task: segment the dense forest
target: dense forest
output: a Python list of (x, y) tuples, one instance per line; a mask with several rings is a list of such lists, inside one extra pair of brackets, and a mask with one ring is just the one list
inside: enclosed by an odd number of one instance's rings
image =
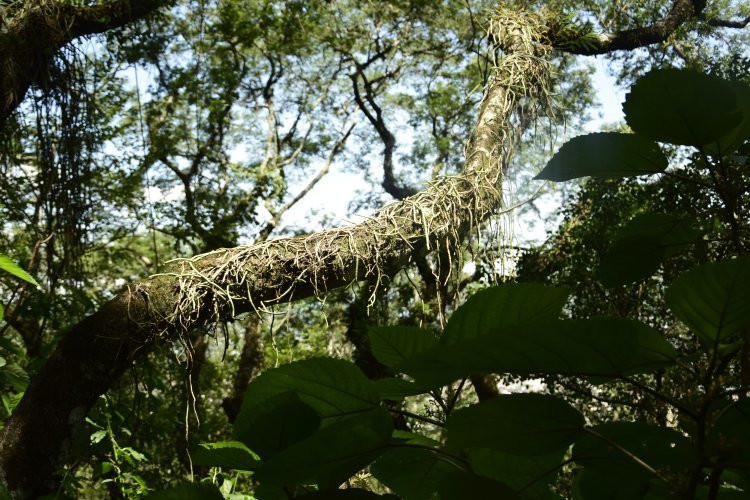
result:
[[(750, 4), (739, 0), (1, 0), (0, 19), (0, 498), (286, 499), (290, 498), (587, 499), (748, 498), (750, 486)], [(585, 134), (597, 97), (592, 81), (594, 57), (603, 60), (626, 94), (623, 121)], [(539, 212), (560, 220), (543, 244), (531, 244), (522, 223)], [(349, 203), (345, 223), (328, 205)]]

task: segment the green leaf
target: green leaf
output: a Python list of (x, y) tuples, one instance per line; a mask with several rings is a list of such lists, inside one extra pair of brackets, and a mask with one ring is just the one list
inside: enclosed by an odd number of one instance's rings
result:
[(618, 233), (616, 239), (636, 237), (651, 237), (657, 239), (660, 246), (664, 247), (664, 252), (667, 256), (679, 253), (684, 246), (694, 242), (701, 237), (702, 231), (697, 228), (697, 222), (694, 217), (681, 214), (651, 213), (645, 213), (632, 218)]
[(3, 321), (4, 315), (4, 309), (1, 303), (0, 306), (0, 321)]
[(731, 130), (725, 134), (715, 142), (710, 143), (705, 146), (706, 151), (714, 155), (727, 156), (734, 152), (746, 141), (750, 138), (750, 86), (743, 82), (735, 81), (730, 81), (729, 84), (734, 91), (737, 101), (737, 106), (742, 112), (743, 117), (741, 122)]
[(549, 487), (556, 479), (561, 466), (565, 450), (560, 450), (552, 454), (529, 457), (505, 453), (487, 448), (483, 449), (474, 449), (469, 452), (469, 463), (476, 474), (496, 480), (505, 484), (517, 491), (522, 490), (525, 498), (532, 498), (536, 500), (549, 499), (560, 499), (559, 495), (552, 492)]
[(701, 232), (694, 228), (695, 219), (673, 214), (648, 213), (637, 216), (626, 224), (618, 233), (608, 252), (603, 255), (598, 275), (605, 286), (612, 287), (631, 283), (649, 276), (655, 272), (665, 257), (679, 252), (688, 244), (698, 240)]
[(20, 392), (25, 391), (29, 383), (30, 379), (28, 374), (21, 366), (12, 362), (5, 365), (1, 371), (0, 369), (0, 375), (10, 384), (11, 384), (15, 391)]
[(283, 488), (279, 486), (266, 484), (259, 484), (253, 491), (253, 497), (259, 500), (288, 500), (289, 496)]
[(249, 471), (257, 469), (260, 464), (260, 458), (242, 443), (237, 441), (221, 441), (212, 443), (201, 443), (199, 448), (191, 456), (193, 464), (213, 467), (219, 467), (236, 470)]
[(657, 141), (685, 145), (702, 146), (720, 139), (739, 125), (743, 117), (733, 87), (726, 81), (720, 78), (690, 70), (668, 69), (658, 69), (650, 72), (636, 81), (626, 98), (623, 108), (628, 125), (637, 133)]
[(587, 435), (579, 440), (573, 447), (573, 458), (578, 464), (588, 468), (606, 471), (623, 471), (627, 469), (642, 472), (647, 481), (654, 477), (643, 465), (633, 458), (633, 456), (653, 469), (669, 467), (674, 471), (690, 468), (693, 464), (694, 452), (689, 440), (676, 430), (647, 424), (640, 422), (611, 422), (592, 427)]
[(604, 286), (610, 288), (629, 284), (648, 277), (655, 273), (664, 259), (664, 251), (657, 238), (646, 236), (634, 236), (616, 240), (602, 258), (598, 271), (598, 278)]
[(388, 377), (376, 380), (375, 379), (374, 384), (381, 398), (385, 400), (392, 400), (397, 401), (407, 397), (421, 394), (429, 392), (432, 388), (419, 385), (413, 382), (397, 378)]
[(223, 500), (223, 496), (217, 487), (209, 483), (186, 483), (169, 489), (152, 493), (146, 496), (145, 499), (150, 500)]
[(422, 448), (396, 448), (386, 452), (371, 466), (370, 470), (374, 477), (384, 484), (400, 497), (406, 500), (431, 498), (434, 493), (438, 491), (442, 478), (447, 474), (460, 469), (458, 465), (452, 461), (438, 450), (430, 450)]
[(380, 363), (391, 368), (396, 368), (405, 360), (435, 345), (437, 340), (432, 332), (417, 327), (405, 326), (392, 326), (390, 327), (373, 327), (368, 329), (372, 353)]
[(320, 357), (298, 361), (265, 371), (249, 385), (242, 406), (242, 412), (255, 412), (264, 406), (269, 399), (283, 392), (292, 391), (297, 393), (301, 401), (313, 408), (323, 421), (321, 425), (327, 425), (339, 419), (355, 413), (367, 411), (379, 406), (380, 400), (379, 394), (370, 380), (352, 363), (344, 360)]
[(392, 420), (387, 412), (382, 407), (377, 409), (354, 415), (322, 428), (307, 438), (291, 445), (269, 459), (256, 474), (257, 479), (262, 482), (274, 485), (293, 485), (314, 482), (324, 488), (337, 486), (370, 463), (386, 450), (392, 431)]
[(263, 406), (242, 409), (234, 423), (234, 430), (235, 436), (261, 457), (267, 458), (291, 445), (309, 436), (319, 428), (321, 421), (316, 411), (308, 405), (302, 402), (295, 392), (287, 391), (265, 399)]
[(18, 356), (22, 355), (24, 351), (17, 346), (13, 341), (4, 337), (0, 337), (0, 347)]
[(394, 446), (415, 445), (425, 447), (439, 448), (442, 444), (440, 442), (423, 435), (397, 429), (393, 431), (391, 442)]
[(732, 462), (736, 465), (739, 462), (750, 465), (750, 399), (744, 399), (723, 408), (709, 433), (707, 447), (712, 454)]
[(606, 133), (594, 133), (576, 137), (566, 142), (534, 179), (560, 182), (582, 177), (615, 178), (661, 173), (668, 167), (668, 160), (656, 143), (638, 135), (608, 132)]
[(4, 254), (0, 254), (0, 268), (8, 273), (36, 286), (39, 287), (39, 284), (25, 271), (17, 264)]
[(584, 470), (577, 476), (574, 487), (578, 498), (588, 499), (611, 498), (626, 500), (634, 498), (671, 498), (664, 489), (662, 484), (651, 470), (668, 470), (672, 473), (678, 475), (692, 467), (695, 454), (689, 440), (680, 433), (672, 429), (635, 422), (612, 422), (592, 427), (589, 434), (579, 439), (573, 448), (573, 458)]
[(441, 340), (445, 344), (453, 344), (495, 332), (501, 328), (540, 321), (557, 319), (570, 293), (567, 289), (553, 287), (535, 283), (517, 283), (495, 286), (479, 291), (471, 297), (450, 316)]
[(673, 313), (684, 323), (693, 330), (704, 343), (724, 342), (731, 336), (750, 327), (750, 257), (744, 257), (736, 259), (702, 265), (683, 274), (675, 280), (666, 292), (666, 301)]
[(440, 484), (439, 497), (442, 500), (490, 499), (495, 499), (512, 500), (521, 498), (509, 486), (491, 479), (476, 475), (469, 472), (455, 472), (444, 476)]
[(566, 402), (554, 396), (533, 393), (502, 395), (475, 405), (464, 408), (453, 413), (447, 421), (448, 448), (454, 450), (477, 448), (487, 448), (516, 455), (529, 456), (544, 455), (564, 450), (582, 434), (584, 423), (583, 416)]
[(573, 499), (578, 500), (631, 500), (635, 499), (652, 500), (670, 500), (674, 498), (669, 493), (661, 481), (645, 478), (640, 474), (634, 476), (632, 470), (622, 471), (612, 470), (606, 471), (583, 469), (576, 475), (573, 485)]
[(671, 365), (677, 354), (674, 348), (654, 329), (642, 323), (628, 319), (600, 317), (582, 320), (560, 320), (519, 326), (511, 329), (501, 329), (495, 334), (489, 334), (454, 345), (435, 348), (414, 358), (404, 367), (404, 371), (415, 378), (418, 383), (435, 386), (443, 385), (473, 373), (509, 373), (523, 375), (547, 373), (552, 374), (611, 377), (649, 372)]

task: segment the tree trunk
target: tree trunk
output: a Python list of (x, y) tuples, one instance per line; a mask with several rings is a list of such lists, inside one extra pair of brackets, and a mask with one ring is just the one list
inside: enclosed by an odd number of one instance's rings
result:
[(263, 363), (262, 320), (257, 314), (251, 314), (243, 321), (245, 330), (244, 342), (237, 368), (233, 381), (231, 395), (223, 400), (222, 406), (229, 421), (233, 423), (239, 413), (246, 390), (253, 377), (261, 370)]

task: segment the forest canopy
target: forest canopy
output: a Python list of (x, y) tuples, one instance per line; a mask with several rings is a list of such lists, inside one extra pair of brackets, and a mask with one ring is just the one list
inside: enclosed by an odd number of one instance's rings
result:
[[(0, 4), (0, 449), (0, 494), (14, 498), (408, 498), (740, 498), (750, 493), (750, 172), (750, 103), (749, 4), (733, 0), (554, 1), (414, 0), (352, 1), (174, 0), (18, 0)], [(601, 57), (626, 94), (623, 121), (585, 134), (594, 104), (592, 56)], [(531, 243), (522, 224), (551, 201), (560, 220), (543, 244)], [(348, 205), (347, 224), (309, 200)]]

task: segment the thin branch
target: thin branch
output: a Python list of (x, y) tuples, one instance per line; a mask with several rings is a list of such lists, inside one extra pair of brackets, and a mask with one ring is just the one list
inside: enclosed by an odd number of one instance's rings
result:
[(707, 24), (711, 26), (718, 27), (738, 29), (742, 29), (746, 27), (750, 22), (750, 16), (748, 16), (743, 19), (739, 20), (732, 20), (718, 19), (714, 18), (706, 20)]
[(579, 34), (574, 35), (572, 39), (556, 39), (555, 44), (559, 49), (570, 53), (582, 55), (598, 55), (620, 50), (630, 50), (666, 41), (670, 35), (676, 31), (681, 25), (690, 19), (700, 16), (706, 7), (706, 0), (675, 0), (669, 12), (666, 17), (647, 26), (623, 30), (615, 33), (598, 35), (596, 43), (585, 47), (575, 44), (571, 47), (566, 42), (574, 42)]
[(437, 426), (442, 428), (445, 427), (445, 423), (432, 418), (413, 413), (409, 411), (405, 410), (401, 410), (396, 408), (389, 408), (388, 411), (411, 418), (417, 420)]

